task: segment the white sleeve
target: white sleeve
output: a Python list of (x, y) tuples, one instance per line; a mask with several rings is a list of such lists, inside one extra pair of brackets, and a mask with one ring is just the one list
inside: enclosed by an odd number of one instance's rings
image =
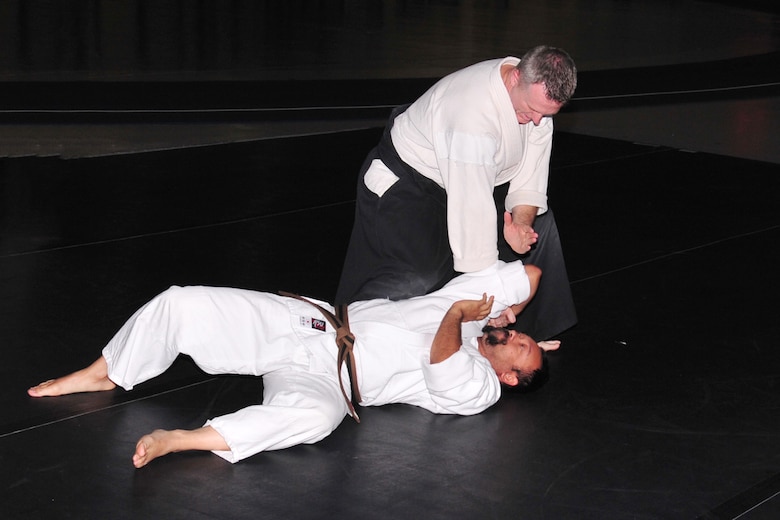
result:
[(501, 394), (500, 384), (493, 368), (484, 358), (474, 356), (462, 348), (444, 361), (436, 364), (424, 363), (423, 370), (425, 380), (431, 397), (437, 408), (434, 412), (446, 414), (473, 415), (482, 412), (497, 402)]
[(549, 165), (552, 149), (553, 123), (551, 118), (544, 118), (538, 127), (528, 124), (524, 130), (527, 134), (525, 145), (525, 155), (517, 173), (512, 178), (505, 201), (505, 209), (510, 212), (515, 206), (522, 205), (533, 206), (539, 208), (538, 215), (547, 211), (547, 193), (549, 173)]
[(497, 219), (493, 195), (496, 173), (496, 167), (493, 161), (496, 150), (496, 143), (493, 137), (486, 135), (477, 135), (454, 131), (438, 134), (436, 141), (436, 151), (443, 185), (447, 195), (447, 214), (448, 236), (453, 255), (455, 270), (461, 272), (473, 272), (492, 265), (498, 259), (497, 242)]

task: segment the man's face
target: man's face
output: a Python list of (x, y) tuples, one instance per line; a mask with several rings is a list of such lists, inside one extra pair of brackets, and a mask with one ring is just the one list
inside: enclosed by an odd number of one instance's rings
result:
[[(512, 379), (519, 372), (527, 374), (541, 368), (543, 363), (542, 350), (532, 338), (524, 334), (511, 330), (507, 331), (501, 329), (484, 334), (480, 351), (490, 362), (502, 382), (511, 386), (517, 385), (516, 378), (513, 385)], [(492, 334), (500, 341), (506, 340), (506, 344), (489, 345), (487, 339)]]
[(513, 71), (513, 73), (518, 75), (513, 87), (509, 89), (509, 95), (519, 124), (526, 124), (532, 121), (534, 125), (539, 125), (543, 117), (556, 115), (563, 105), (547, 98), (543, 84), (537, 83), (526, 85), (522, 80), (519, 71)]

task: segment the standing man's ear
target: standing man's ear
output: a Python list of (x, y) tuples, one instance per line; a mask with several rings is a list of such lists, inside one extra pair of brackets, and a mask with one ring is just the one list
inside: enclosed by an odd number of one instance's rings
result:
[(509, 370), (498, 374), (499, 381), (504, 384), (512, 387), (517, 385), (519, 381), (517, 374), (514, 370)]

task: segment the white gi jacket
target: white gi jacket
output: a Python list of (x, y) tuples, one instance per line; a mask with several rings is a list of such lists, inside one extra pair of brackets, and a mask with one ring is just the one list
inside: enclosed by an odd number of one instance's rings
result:
[(393, 145), (402, 160), (421, 174), (443, 187), (447, 194), (447, 224), (455, 271), (472, 272), (489, 266), (498, 258), (496, 216), (493, 194), (495, 186), (510, 182), (504, 208), (509, 211), (517, 205), (537, 206), (539, 215), (547, 210), (547, 188), (553, 132), (552, 118), (544, 117), (538, 127), (531, 123), (519, 125), (500, 71), (503, 64), (518, 65), (519, 58), (509, 57), (478, 63), (448, 75), (437, 83), (394, 120), (391, 134)]

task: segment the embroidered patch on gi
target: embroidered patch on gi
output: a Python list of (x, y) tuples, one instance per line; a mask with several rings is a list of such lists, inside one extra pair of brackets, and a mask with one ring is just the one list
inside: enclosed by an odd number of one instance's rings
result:
[(300, 316), (300, 325), (305, 328), (310, 328), (316, 330), (326, 332), (326, 323), (324, 320), (308, 317)]
[(312, 328), (316, 330), (325, 331), (326, 329), (326, 322), (323, 320), (312, 318), (311, 320), (312, 324)]

